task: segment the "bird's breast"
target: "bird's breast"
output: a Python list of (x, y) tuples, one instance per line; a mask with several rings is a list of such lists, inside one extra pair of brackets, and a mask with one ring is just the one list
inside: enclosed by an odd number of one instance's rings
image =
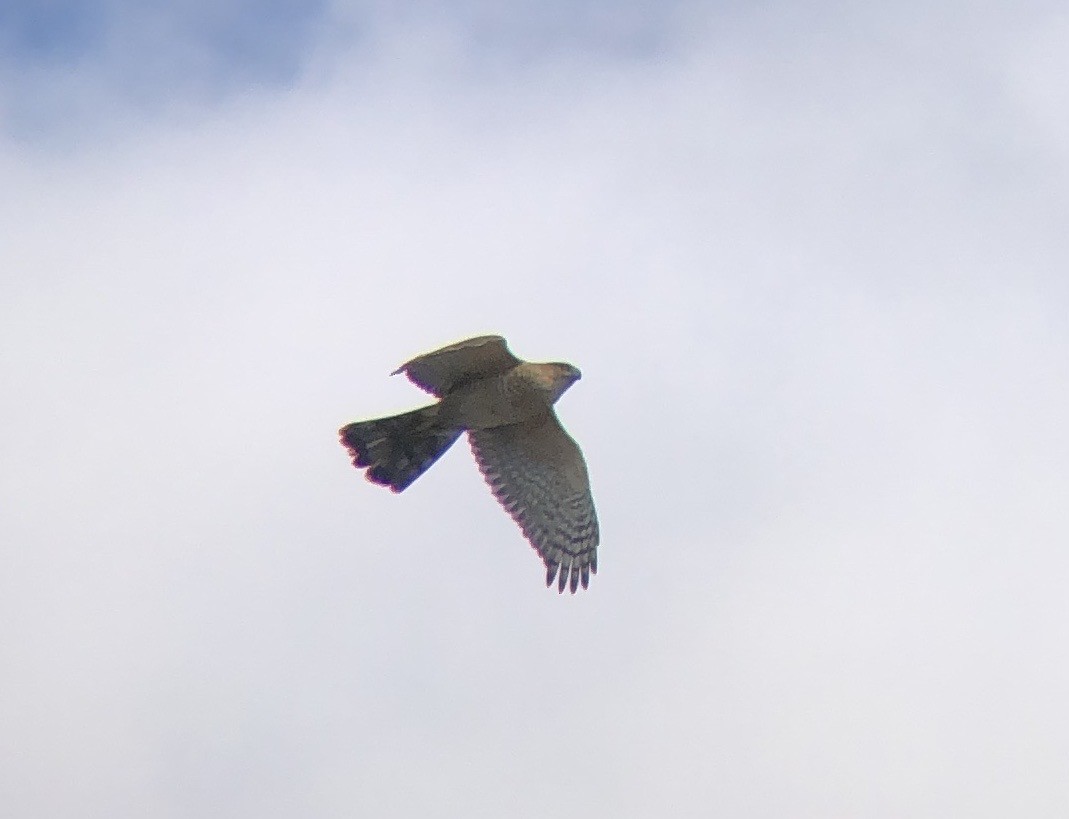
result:
[(513, 383), (505, 376), (482, 380), (465, 386), (443, 398), (441, 416), (454, 425), (468, 429), (487, 429), (505, 425), (519, 423), (540, 413), (545, 412), (549, 405), (538, 391), (524, 388), (523, 383)]

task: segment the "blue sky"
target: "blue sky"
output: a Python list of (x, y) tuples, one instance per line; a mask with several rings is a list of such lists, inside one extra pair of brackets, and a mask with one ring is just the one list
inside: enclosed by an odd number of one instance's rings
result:
[(2, 13), (5, 61), (23, 69), (45, 66), (90, 66), (101, 61), (108, 52), (116, 52), (133, 62), (150, 45), (156, 48), (201, 48), (211, 54), (214, 62), (237, 71), (261, 71), (277, 65), (293, 65), (307, 46), (309, 29), (327, 14), (328, 5), (318, 2), (301, 3), (280, 0), (256, 3), (152, 3), (95, 2), (7, 3)]
[(433, 26), (447, 28), (462, 40), (472, 59), (487, 64), (539, 61), (564, 52), (647, 58), (662, 48), (677, 3), (525, 3), (491, 4), (478, 2), (430, 3), (338, 3), (273, 0), (269, 2), (171, 3), (167, 2), (9, 3), (0, 12), (0, 59), (7, 86), (3, 116), (7, 132), (29, 142), (94, 125), (94, 108), (85, 106), (85, 93), (95, 93), (151, 116), (176, 105), (218, 102), (253, 90), (291, 87), (323, 51), (355, 53), (371, 49), (392, 30)]
[[(652, 6), (493, 4), (280, 6), (285, 25), (228, 5), (120, 7), (42, 37), (5, 23), (0, 168), (0, 810), (4, 816), (648, 816), (847, 817), (1062, 816), (1068, 802), (1069, 579), (1069, 324), (1069, 151), (1069, 17), (1055, 4), (923, 3), (877, 7), (827, 3)], [(585, 594), (561, 597), (543, 588), (541, 564), (487, 490), (462, 442), (399, 497), (364, 482), (335, 438), (342, 423), (417, 407), (426, 396), (388, 372), (417, 353), (481, 332), (502, 332), (520, 357), (574, 362), (585, 374), (557, 407), (587, 456), (603, 534), (598, 574)]]
[(299, 74), (316, 30), (327, 11), (325, 3), (279, 1), (263, 3), (10, 3), (0, 13), (0, 54), (8, 88), (4, 107), (7, 130), (28, 140), (94, 125), (94, 109), (83, 104), (87, 92), (154, 114), (178, 101), (193, 99), (217, 100), (253, 87), (286, 85)]

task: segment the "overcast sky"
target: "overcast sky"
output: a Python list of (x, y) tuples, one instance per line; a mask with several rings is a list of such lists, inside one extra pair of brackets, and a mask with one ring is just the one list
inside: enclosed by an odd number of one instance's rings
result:
[[(1069, 20), (1063, 2), (786, 3), (580, 2), (58, 2), (0, 9), (0, 814), (13, 817), (695, 816), (754, 817), (1063, 817), (1069, 813)], [(366, 483), (335, 439), (341, 424), (421, 405), (426, 396), (389, 372), (411, 356), (486, 331), (504, 334), (520, 357), (574, 362), (585, 374), (557, 408), (586, 453), (602, 526), (598, 576), (574, 598), (544, 589), (542, 564), (485, 488), (463, 440), (402, 496)]]

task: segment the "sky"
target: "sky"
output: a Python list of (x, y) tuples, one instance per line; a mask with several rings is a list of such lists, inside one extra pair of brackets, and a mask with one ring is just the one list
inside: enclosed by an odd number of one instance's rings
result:
[[(1069, 15), (1059, 3), (609, 2), (107, 2), (6, 3), (0, 14), (0, 814), (19, 817), (686, 816), (768, 817), (1063, 817), (1069, 809), (1069, 276)], [(575, 597), (545, 589), (540, 561), (485, 487), (463, 440), (401, 496), (366, 483), (335, 438), (341, 424), (418, 407), (427, 397), (390, 372), (406, 359), (464, 337), (499, 332), (524, 359), (574, 362), (585, 374), (557, 406), (588, 461), (602, 529), (598, 576)]]

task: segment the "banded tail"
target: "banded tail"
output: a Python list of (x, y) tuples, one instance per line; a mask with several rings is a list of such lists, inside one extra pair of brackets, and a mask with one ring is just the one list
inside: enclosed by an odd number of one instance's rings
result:
[(350, 453), (354, 466), (367, 469), (366, 478), (374, 483), (390, 487), (393, 492), (401, 492), (410, 485), (440, 457), (459, 437), (463, 429), (440, 425), (438, 418), (439, 405), (432, 405), (417, 410), (390, 417), (348, 424), (339, 430), (340, 440)]

